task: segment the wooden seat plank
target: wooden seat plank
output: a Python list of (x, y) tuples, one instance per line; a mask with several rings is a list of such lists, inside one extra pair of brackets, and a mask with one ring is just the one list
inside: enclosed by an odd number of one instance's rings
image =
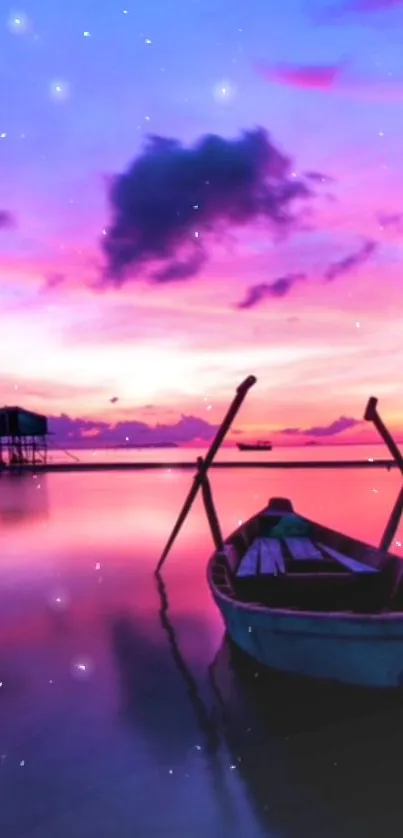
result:
[(257, 576), (259, 564), (260, 544), (260, 539), (255, 539), (242, 558), (236, 574), (237, 578)]
[(294, 560), (323, 560), (323, 555), (320, 549), (307, 537), (290, 537), (284, 539), (288, 549), (290, 552)]
[(260, 575), (276, 575), (279, 573), (285, 573), (286, 569), (284, 556), (280, 539), (268, 538), (262, 538), (260, 541)]
[(332, 558), (353, 572), (358, 573), (377, 573), (378, 569), (365, 564), (345, 555), (334, 549), (326, 545), (319, 544), (317, 545)]

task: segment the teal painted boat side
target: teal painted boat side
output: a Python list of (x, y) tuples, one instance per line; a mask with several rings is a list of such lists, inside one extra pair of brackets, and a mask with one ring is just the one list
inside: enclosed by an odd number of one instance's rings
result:
[(403, 614), (364, 615), (344, 614), (295, 613), (265, 608), (238, 602), (222, 595), (212, 586), (213, 596), (222, 616), (229, 635), (236, 645), (261, 664), (278, 671), (325, 680), (376, 688), (394, 688), (403, 686)]

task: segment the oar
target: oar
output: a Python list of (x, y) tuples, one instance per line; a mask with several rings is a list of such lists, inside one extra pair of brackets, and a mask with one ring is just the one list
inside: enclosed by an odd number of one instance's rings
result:
[[(368, 402), (364, 416), (365, 421), (372, 421), (389, 450), (395, 462), (403, 475), (403, 457), (396, 443), (377, 412), (377, 405), (378, 401), (375, 397), (371, 397)], [(403, 486), (397, 498), (389, 518), (380, 542), (380, 549), (387, 552), (391, 544), (397, 530), (403, 511)]]
[(199, 468), (187, 498), (166, 545), (156, 568), (158, 574), (191, 508), (207, 472), (245, 398), (250, 388), (255, 384), (257, 380), (255, 376), (250, 376), (241, 383), (237, 389), (235, 397), (228, 410), (204, 459), (203, 466)]

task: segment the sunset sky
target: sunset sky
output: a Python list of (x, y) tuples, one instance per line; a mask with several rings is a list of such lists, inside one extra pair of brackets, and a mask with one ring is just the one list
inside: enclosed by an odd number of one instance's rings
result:
[(0, 256), (1, 310), (0, 379), (2, 404), (18, 404), (54, 417), (68, 414), (73, 435), (103, 431), (119, 422), (132, 423), (133, 439), (170, 439), (186, 443), (209, 436), (243, 377), (253, 372), (258, 379), (235, 426), (240, 438), (266, 437), (296, 443), (301, 434), (280, 433), (285, 429), (315, 430), (330, 442), (368, 439), (368, 428), (347, 420), (360, 419), (368, 396), (377, 395), (390, 425), (403, 434), (403, 167), (401, 161), (403, 134), (402, 0), (249, 0), (157, 0), (116, 2), (28, 0), (20, 7), (2, 5), (0, 24)]

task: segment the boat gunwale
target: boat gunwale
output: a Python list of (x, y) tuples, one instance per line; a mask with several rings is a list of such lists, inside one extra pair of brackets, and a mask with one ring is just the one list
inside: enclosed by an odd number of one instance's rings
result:
[[(270, 607), (254, 602), (244, 602), (235, 596), (230, 596), (215, 583), (212, 572), (222, 558), (222, 551), (216, 549), (208, 560), (207, 569), (207, 581), (215, 597), (225, 601), (240, 610), (253, 613), (288, 617), (312, 621), (313, 620), (328, 621), (336, 619), (345, 623), (361, 623), (365, 624), (376, 623), (392, 623), (403, 622), (403, 611), (385, 611), (370, 613), (357, 613), (350, 611), (317, 611)], [(329, 532), (346, 537), (359, 544), (370, 551), (379, 553), (386, 558), (391, 558), (401, 561), (400, 557), (367, 544), (359, 539), (340, 533), (332, 528), (326, 527)], [(268, 507), (266, 506), (252, 516), (224, 539), (224, 547), (228, 545), (232, 539), (241, 534), (253, 521), (264, 513)], [(300, 514), (302, 519), (313, 526), (323, 526)], [(230, 575), (228, 569), (225, 570), (230, 580)]]

